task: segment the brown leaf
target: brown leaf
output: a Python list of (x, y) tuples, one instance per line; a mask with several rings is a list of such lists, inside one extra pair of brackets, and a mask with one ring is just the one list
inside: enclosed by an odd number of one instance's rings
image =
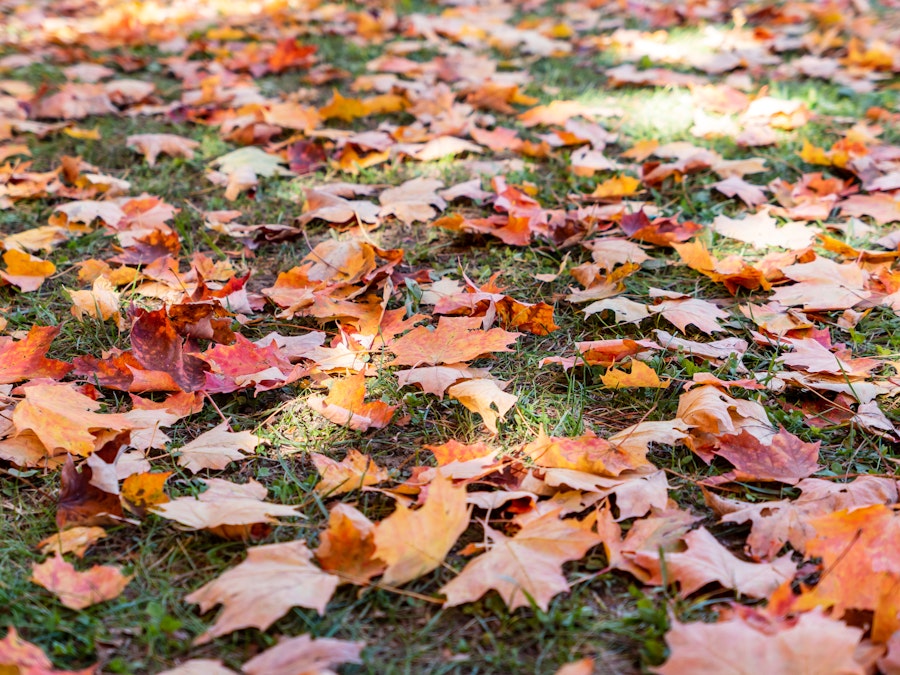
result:
[(205, 613), (218, 604), (222, 604), (224, 608), (213, 625), (195, 639), (194, 644), (200, 645), (239, 629), (251, 627), (264, 631), (292, 607), (297, 606), (315, 609), (321, 616), (339, 583), (338, 577), (324, 572), (312, 563), (312, 554), (302, 540), (271, 544), (248, 549), (245, 560), (187, 596), (185, 601), (200, 605), (200, 613)]
[(149, 134), (139, 134), (131, 135), (126, 138), (126, 145), (143, 154), (149, 165), (153, 167), (159, 154), (166, 154), (173, 157), (182, 157), (186, 159), (193, 159), (195, 149), (199, 147), (200, 143), (186, 137), (164, 133), (151, 133)]
[(57, 554), (40, 564), (33, 564), (31, 581), (56, 594), (63, 605), (71, 609), (80, 610), (95, 604), (118, 597), (133, 577), (122, 575), (117, 567), (95, 565), (86, 572), (77, 572), (74, 567)]
[(435, 192), (445, 184), (439, 180), (423, 178), (414, 178), (397, 187), (388, 189), (382, 192), (379, 199), (382, 205), (378, 215), (382, 217), (393, 215), (408, 225), (418, 221), (427, 222), (446, 207), (446, 201)]
[(197, 356), (184, 352), (182, 341), (168, 317), (165, 308), (149, 312), (139, 308), (135, 312), (135, 317), (131, 332), (132, 351), (135, 358), (145, 370), (167, 373), (186, 393), (202, 389), (206, 382), (205, 374), (210, 368), (209, 364)]
[(67, 455), (65, 464), (62, 470), (56, 517), (57, 526), (61, 529), (77, 525), (84, 526), (115, 524), (123, 517), (122, 506), (118, 495), (107, 492), (91, 484), (93, 473), (92, 468), (83, 464), (79, 473), (70, 455)]

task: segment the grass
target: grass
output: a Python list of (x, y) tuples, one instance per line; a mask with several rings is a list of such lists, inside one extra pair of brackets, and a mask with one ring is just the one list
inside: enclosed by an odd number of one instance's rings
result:
[[(104, 673), (157, 673), (187, 658), (218, 658), (234, 669), (282, 636), (309, 634), (367, 641), (363, 665), (342, 667), (344, 673), (554, 673), (563, 663), (593, 655), (600, 673), (633, 673), (663, 662), (668, 619), (695, 620), (710, 617), (723, 594), (696, 595), (685, 601), (668, 588), (637, 588), (626, 574), (603, 572), (607, 562), (600, 549), (565, 567), (573, 591), (555, 597), (546, 613), (533, 606), (510, 612), (495, 593), (456, 609), (422, 601), (460, 572), (467, 559), (455, 550), (444, 567), (395, 591), (378, 587), (340, 589), (324, 615), (294, 607), (268, 631), (242, 630), (197, 648), (190, 644), (212, 622), (215, 612), (201, 616), (183, 597), (243, 559), (245, 543), (223, 541), (208, 533), (180, 531), (155, 515), (109, 529), (108, 537), (91, 549), (83, 564), (115, 562), (135, 578), (119, 598), (79, 611), (69, 610), (30, 580), (32, 564), (42, 560), (37, 543), (54, 533), (58, 473), (0, 467), (0, 617), (47, 652), (59, 668), (78, 669), (99, 662)], [(563, 299), (573, 281), (566, 275), (539, 285), (533, 275), (556, 273), (568, 252), (571, 267), (589, 258), (579, 247), (562, 251), (543, 242), (517, 249), (482, 236), (450, 234), (427, 226), (391, 223), (366, 235), (380, 248), (404, 248), (406, 265), (484, 283), (498, 270), (507, 293), (521, 300), (550, 302), (560, 329), (547, 336), (522, 336), (513, 352), (480, 362), (520, 397), (494, 441), (508, 450), (542, 430), (567, 437), (592, 429), (605, 436), (643, 419), (672, 419), (677, 407), (677, 384), (708, 368), (720, 376), (739, 376), (733, 362), (714, 369), (684, 357), (658, 358), (649, 365), (677, 382), (669, 390), (606, 390), (599, 379), (605, 369), (538, 367), (543, 357), (573, 353), (577, 341), (623, 337), (651, 337), (653, 328), (672, 329), (660, 318), (622, 325), (600, 314), (589, 318)], [(182, 258), (201, 251), (219, 261), (225, 252), (241, 252), (239, 243), (203, 228), (198, 211), (237, 208), (244, 223), (288, 223), (301, 212), (304, 188), (339, 180), (391, 186), (418, 175), (438, 176), (449, 185), (469, 176), (459, 160), (415, 164), (395, 160), (350, 176), (331, 168), (293, 180), (265, 179), (252, 197), (246, 193), (232, 204), (203, 176), (209, 161), (236, 147), (221, 140), (214, 128), (161, 118), (120, 116), (87, 118), (77, 125), (100, 130), (103, 141), (79, 140), (60, 133), (28, 140), (35, 172), (52, 170), (62, 155), (76, 156), (132, 184), (131, 194), (149, 193), (181, 209), (173, 224), (182, 239)], [(252, 478), (265, 484), (272, 502), (300, 505), (303, 518), (275, 527), (260, 544), (304, 538), (312, 547), (328, 514), (328, 504), (312, 490), (318, 478), (307, 453), (322, 452), (339, 459), (351, 448), (367, 454), (402, 481), (410, 466), (430, 461), (422, 445), (487, 439), (479, 418), (455, 402), (400, 388), (386, 374), (370, 383), (370, 394), (399, 406), (397, 416), (410, 415), (410, 424), (362, 434), (325, 422), (303, 405), (313, 386), (305, 381), (255, 396), (245, 391), (213, 397), (234, 428), (255, 430), (266, 444), (256, 456), (222, 474), (239, 483)], [(699, 143), (729, 158), (766, 157), (770, 171), (753, 177), (758, 184), (815, 170), (795, 156), (804, 140), (827, 148), (847, 126), (843, 118), (860, 118), (870, 106), (890, 107), (894, 93), (885, 85), (873, 93), (849, 97), (838, 85), (809, 81), (759, 79), (772, 96), (804, 101), (819, 117), (801, 130), (781, 133), (781, 142), (771, 149), (741, 149), (729, 139), (698, 140), (691, 135), (693, 105), (687, 89), (603, 88), (602, 70), (618, 63), (613, 53), (601, 52), (538, 60), (527, 65), (533, 81), (525, 90), (545, 103), (560, 98), (620, 107), (624, 114), (604, 122), (620, 135), (608, 152), (612, 156), (645, 139)], [(64, 359), (129, 347), (128, 335), (101, 321), (75, 322), (66, 288), (78, 289), (77, 262), (109, 255), (110, 238), (100, 230), (64, 244), (49, 255), (59, 270), (39, 291), (25, 295), (0, 286), (0, 305), (10, 333), (38, 324), (62, 327), (49, 356)], [(772, 422), (822, 446), (822, 476), (892, 472), (890, 445), (880, 438), (840, 427), (810, 425), (773, 395), (762, 394)], [(715, 178), (706, 173), (660, 184), (647, 195), (664, 213), (708, 224), (719, 214), (736, 215), (743, 208), (708, 188)], [(545, 208), (572, 207), (570, 195), (589, 193), (603, 175), (579, 179), (568, 172), (568, 151), (563, 149), (508, 174), (508, 182), (536, 186), (536, 197)], [(645, 300), (651, 286), (711, 297), (725, 297), (725, 290), (655, 249), (653, 262), (627, 281), (626, 297)], [(718, 465), (707, 466), (685, 448), (657, 448), (650, 457), (670, 472), (671, 495), (683, 507), (707, 514), (696, 481), (724, 470)], [(856, 356), (900, 353), (900, 320), (891, 310), (875, 308), (861, 331), (841, 329), (824, 316), (836, 337), (852, 344)], [(309, 249), (302, 241), (268, 245), (230, 257), (236, 269), (253, 269), (253, 290), (269, 285), (277, 273), (298, 264)], [(320, 62), (337, 64), (356, 75), (366, 74), (366, 63), (385, 52), (385, 44), (359, 45), (343, 36), (312, 31), (303, 39), (319, 48)], [(156, 132), (186, 135), (202, 143), (193, 160), (164, 158), (152, 169), (124, 144), (128, 134)], [(0, 215), (4, 235), (43, 225), (61, 198), (25, 199)], [(299, 334), (319, 326), (309, 318), (287, 322), (266, 311), (240, 331), (253, 340), (273, 330)], [(167, 430), (176, 448), (220, 421), (210, 405)], [(38, 86), (63, 82), (62, 70), (49, 62), (8, 71), (3, 76)], [(173, 497), (200, 491), (198, 479), (164, 456), (153, 467), (174, 472), (166, 487)], [(163, 56), (152, 47), (137, 49), (154, 66), (139, 72), (172, 98), (179, 96), (178, 83), (154, 63)], [(275, 96), (307, 86), (296, 71), (258, 80), (263, 95)], [(367, 492), (345, 497), (375, 521), (393, 508), (387, 496)], [(779, 370), (772, 350), (754, 344), (743, 361), (751, 371)], [(784, 492), (769, 485), (738, 484), (738, 497), (748, 500), (780, 498)], [(408, 114), (356, 121), (353, 130), (366, 130), (378, 122), (412, 123)], [(127, 396), (107, 390), (103, 402), (109, 411), (128, 408)], [(714, 254), (748, 251), (707, 233)], [(747, 530), (715, 525), (709, 515), (703, 523), (726, 541)], [(306, 232), (312, 244), (335, 235), (320, 223)], [(399, 13), (436, 9), (424, 2), (400, 2)], [(390, 305), (416, 307), (416, 295), (409, 288)], [(734, 319), (732, 333), (750, 340), (750, 322)], [(332, 94), (330, 85), (316, 88), (313, 101), (322, 106)], [(413, 60), (428, 61), (436, 54), (427, 48), (411, 54)], [(885, 412), (896, 421), (898, 402), (885, 402)], [(898, 130), (885, 126), (885, 142), (896, 140)], [(538, 131), (520, 129), (524, 137), (536, 139)], [(690, 25), (678, 39), (690, 39)]]

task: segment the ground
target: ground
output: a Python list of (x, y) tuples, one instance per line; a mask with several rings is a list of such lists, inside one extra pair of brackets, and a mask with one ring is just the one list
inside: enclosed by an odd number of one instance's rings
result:
[[(635, 3), (626, 13), (615, 3), (495, 2), (473, 10), (442, 3), (256, 3), (201, 3), (203, 13), (181, 4), (149, 3), (48, 3), (32, 7), (2, 1), (0, 64), (0, 232), (5, 237), (45, 225), (58, 207), (77, 197), (78, 177), (62, 191), (15, 193), (13, 172), (56, 172), (63, 157), (81, 158), (77, 174), (99, 173), (128, 181), (127, 196), (150, 195), (178, 209), (168, 226), (177, 234), (182, 272), (196, 252), (228, 263), (253, 294), (262, 293), (324, 241), (358, 238), (381, 249), (403, 249), (392, 289), (370, 288), (389, 308), (431, 314), (420, 293), (442, 277), (483, 287), (492, 279), (517, 302), (550, 304), (557, 330), (522, 332), (510, 351), (475, 360), (518, 398), (494, 434), (457, 400), (398, 385), (389, 350), (371, 353), (366, 399), (397, 406), (392, 425), (359, 431), (325, 420), (306, 404), (346, 372), (317, 373), (264, 392), (246, 388), (208, 396), (202, 410), (165, 429), (172, 443), (149, 451), (153, 472), (172, 471), (165, 489), (170, 498), (200, 492), (199, 478), (261, 481), (273, 503), (297, 505), (300, 518), (283, 519), (259, 540), (225, 540), (208, 531), (187, 530), (153, 513), (127, 514), (77, 565), (117, 564), (134, 577), (120, 596), (76, 612), (31, 581), (33, 565), (47, 558), (37, 544), (56, 533), (60, 470), (0, 459), (0, 617), (65, 670), (99, 665), (107, 673), (158, 673), (192, 658), (218, 659), (235, 669), (285, 636), (306, 635), (365, 641), (361, 664), (342, 666), (345, 673), (552, 673), (568, 662), (592, 656), (596, 673), (636, 673), (664, 662), (669, 621), (712, 620), (717, 603), (736, 595), (713, 584), (684, 598), (674, 585), (646, 585), (609, 565), (603, 545), (563, 567), (570, 587), (543, 610), (534, 604), (511, 611), (495, 592), (460, 607), (443, 608), (439, 590), (468, 563), (463, 547), (484, 537), (473, 525), (436, 570), (400, 587), (342, 585), (323, 614), (296, 606), (267, 630), (242, 629), (196, 647), (191, 642), (212, 624), (216, 612), (202, 613), (184, 597), (244, 559), (247, 546), (302, 539), (315, 548), (336, 499), (352, 503), (375, 523), (391, 514), (395, 501), (386, 491), (356, 491), (336, 497), (319, 494), (310, 451), (340, 460), (353, 448), (372, 458), (399, 485), (415, 466), (435, 464), (425, 445), (484, 442), (513, 454), (542, 432), (555, 437), (610, 436), (639, 422), (675, 419), (684, 387), (700, 371), (728, 380), (789, 370), (737, 305), (768, 302), (771, 290), (733, 288), (687, 264), (670, 246), (643, 241), (648, 258), (609, 295), (649, 303), (651, 287), (712, 301), (727, 311), (722, 332), (680, 331), (659, 314), (625, 324), (610, 311), (587, 314), (567, 297), (580, 286), (568, 272), (592, 259), (587, 243), (610, 235), (621, 236), (622, 212), (592, 221), (590, 207), (622, 204), (624, 195), (590, 196), (601, 183), (619, 175), (643, 179), (624, 199), (629, 215), (644, 205), (651, 216), (699, 223), (697, 237), (718, 260), (733, 254), (752, 264), (781, 249), (725, 237), (712, 227), (718, 216), (740, 217), (758, 210), (712, 186), (725, 176), (700, 159), (696, 169), (682, 164), (658, 182), (646, 176), (674, 158), (650, 153), (678, 141), (726, 160), (765, 159), (763, 170), (745, 175), (782, 222), (799, 220), (854, 247), (857, 260), (898, 222), (861, 215), (862, 236), (847, 228), (848, 214), (826, 208), (825, 217), (802, 218), (773, 183), (780, 178), (789, 190), (817, 171), (857, 189), (863, 180), (837, 142), (858, 139), (859, 147), (891, 147), (898, 139), (896, 10), (852, 3), (816, 8), (790, 4), (730, 10), (724, 3)], [(160, 301), (138, 292), (138, 281), (120, 286), (123, 322), (71, 315), (73, 289), (88, 289), (80, 262), (108, 258), (122, 240), (94, 221), (80, 234), (33, 253), (56, 267), (37, 290), (0, 286), (5, 335), (21, 340), (32, 326), (59, 326), (48, 357), (65, 361), (130, 349), (134, 308), (157, 309)], [(819, 389), (781, 392), (770, 388), (729, 392), (762, 405), (771, 424), (819, 446), (817, 478), (844, 480), (861, 475), (894, 476), (894, 431), (879, 434), (830, 414), (851, 404)], [(430, 218), (380, 217), (368, 226), (313, 218), (282, 242), (210, 228), (205, 213), (235, 209), (243, 225), (291, 225), (309, 209), (309, 190), (342, 182), (373, 187), (373, 195), (416, 178), (436, 179), (448, 187), (475, 178), (489, 197), (451, 200)], [(605, 365), (561, 367), (543, 359), (577, 354), (576, 343), (593, 340), (657, 339), (657, 328), (700, 343), (733, 336), (750, 343), (742, 356), (711, 361), (671, 352), (655, 351), (644, 360), (669, 387), (607, 387)], [(461, 123), (406, 109), (429, 96), (388, 87), (406, 102), (395, 111), (326, 117), (307, 131), (268, 124), (263, 111), (280, 99), (323, 111), (339, 96), (367, 99), (374, 72), (445, 89)], [(743, 559), (747, 526), (720, 522), (705, 502), (700, 481), (729, 471), (727, 461), (707, 462), (683, 444), (652, 444), (648, 461), (666, 472), (670, 496)], [(571, 237), (532, 234), (527, 245), (513, 245), (471, 227), (454, 230), (433, 225), (441, 215), (476, 219), (506, 212), (492, 205), (500, 177), (542, 210), (570, 213)], [(858, 358), (875, 357), (886, 380), (900, 346), (900, 320), (890, 303), (871, 303), (856, 320), (831, 307), (809, 313), (814, 324)], [(39, 102), (74, 78), (63, 69), (85, 62), (111, 66), (114, 80), (134, 78), (156, 86), (146, 99), (115, 103), (111, 114), (40, 113)], [(254, 455), (221, 471), (189, 472), (172, 452), (223, 420), (262, 439)], [(481, 148), (420, 161), (397, 150), (375, 162), (375, 146), (354, 146), (372, 165), (348, 159), (349, 134), (403, 128), (427, 141), (442, 124), (447, 136), (481, 144)], [(257, 311), (231, 314), (230, 327), (250, 339), (324, 331), (330, 341), (342, 334), (335, 319), (293, 314), (262, 299)], [(246, 145), (264, 148), (296, 170), (290, 176), (258, 176), (232, 196), (208, 178), (213, 160)], [(577, 101), (584, 126), (611, 134), (593, 146), (612, 163), (596, 170), (573, 167), (573, 156), (591, 145), (583, 125), (564, 139), (563, 121), (531, 126), (522, 114), (555, 101)], [(153, 166), (127, 142), (130, 135), (170, 133), (198, 141), (190, 157), (161, 154)], [(237, 46), (294, 42), (315, 48), (313, 60), (280, 68)], [(732, 481), (723, 495), (748, 502), (796, 498), (792, 484), (751, 480)], [(427, 69), (459, 57), (460, 49), (485, 59), (446, 82), (435, 82)], [(513, 128), (518, 146), (489, 148), (467, 129)], [(128, 411), (132, 405), (126, 391), (99, 385), (103, 413)], [(518, 83), (490, 99), (475, 69), (495, 63), (499, 80)], [(751, 100), (767, 96), (783, 107), (750, 123), (745, 113)], [(836, 70), (821, 78), (795, 65), (804, 57), (834, 61)], [(323, 152), (313, 168), (290, 162), (290, 148), (310, 150), (310, 142)], [(424, 18), (463, 16), (470, 26), (422, 30)], [(625, 63), (662, 72), (628, 81), (615, 69)], [(241, 107), (221, 87), (251, 89), (252, 102)], [(738, 142), (740, 132), (763, 129), (772, 143)], [(324, 65), (347, 71), (336, 79), (309, 77)], [(848, 261), (848, 255), (809, 240), (818, 254)], [(898, 419), (893, 398), (877, 399), (887, 420)], [(726, 53), (739, 55), (734, 65), (721, 72), (713, 64)], [(24, 120), (62, 125), (30, 134)], [(8, 387), (3, 395), (12, 405), (22, 394)], [(29, 156), (3, 151), (24, 142)], [(191, 75), (185, 64), (204, 64), (200, 75)], [(93, 382), (73, 373), (66, 382)]]

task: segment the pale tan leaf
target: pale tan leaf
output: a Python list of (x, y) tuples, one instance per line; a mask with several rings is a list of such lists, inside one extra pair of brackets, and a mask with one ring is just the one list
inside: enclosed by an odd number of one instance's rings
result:
[(260, 442), (259, 438), (250, 431), (231, 432), (228, 421), (224, 421), (216, 427), (202, 434), (189, 443), (176, 450), (180, 453), (178, 464), (194, 473), (204, 469), (222, 470), (231, 462), (246, 459), (245, 453), (252, 453)]

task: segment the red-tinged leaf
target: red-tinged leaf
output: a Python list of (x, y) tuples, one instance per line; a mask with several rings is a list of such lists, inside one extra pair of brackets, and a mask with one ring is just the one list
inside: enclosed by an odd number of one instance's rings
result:
[(440, 317), (436, 330), (430, 330), (423, 326), (419, 326), (393, 342), (390, 346), (396, 357), (389, 365), (402, 365), (415, 367), (423, 365), (456, 364), (470, 361), (482, 355), (497, 352), (511, 351), (508, 345), (516, 341), (518, 334), (495, 328), (488, 331), (481, 330), (482, 321), (480, 317), (466, 318)]
[(147, 265), (157, 260), (169, 256), (176, 258), (181, 248), (181, 242), (177, 233), (173, 231), (166, 231), (159, 229), (155, 229), (145, 236), (136, 238), (134, 244), (125, 248), (117, 255), (108, 260), (125, 265)]
[(300, 140), (293, 143), (287, 147), (288, 168), (299, 175), (304, 175), (312, 173), (325, 166), (327, 158), (322, 145), (313, 141)]
[(82, 456), (90, 455), (95, 450), (96, 438), (92, 431), (111, 430), (122, 431), (133, 426), (123, 414), (105, 414), (94, 412), (101, 407), (99, 403), (79, 392), (70, 383), (52, 383), (48, 384), (32, 384), (24, 387), (24, 399), (14, 409), (12, 419), (17, 431), (32, 430), (41, 441), (51, 455), (63, 451)]
[(737, 468), (725, 474), (707, 479), (705, 484), (716, 485), (728, 482), (741, 481), (773, 481), (794, 485), (802, 479), (810, 476), (822, 467), (818, 464), (820, 442), (804, 443), (797, 437), (782, 428), (768, 443), (763, 444), (755, 436), (743, 430), (739, 435), (727, 434), (718, 437), (714, 454), (726, 459)]
[(133, 577), (122, 575), (117, 567), (95, 565), (86, 572), (78, 572), (58, 554), (39, 564), (33, 564), (31, 580), (55, 594), (63, 605), (71, 609), (78, 610), (118, 597)]
[(302, 368), (293, 366), (283, 353), (273, 342), (262, 348), (239, 334), (235, 334), (235, 342), (230, 345), (218, 345), (204, 352), (203, 359), (211, 365), (212, 371), (206, 374), (205, 390), (211, 393), (226, 393), (254, 385), (257, 392), (283, 386), (295, 380), (306, 371)]
[(380, 401), (365, 402), (365, 376), (362, 371), (354, 375), (333, 382), (327, 397), (311, 396), (307, 399), (307, 405), (313, 410), (334, 423), (359, 431), (365, 431), (371, 428), (381, 429), (389, 424), (396, 407)]
[(168, 317), (165, 308), (149, 312), (139, 308), (135, 310), (135, 317), (131, 333), (132, 351), (136, 360), (147, 370), (168, 373), (183, 391), (191, 392), (203, 389), (206, 383), (206, 373), (210, 368), (209, 364), (197, 356), (184, 352), (182, 341)]
[(118, 353), (102, 360), (92, 356), (80, 356), (73, 359), (74, 373), (86, 379), (92, 384), (117, 390), (138, 393), (155, 391), (184, 393), (169, 373), (146, 369), (131, 352)]
[(311, 458), (321, 478), (316, 487), (316, 492), (329, 497), (353, 491), (368, 485), (374, 485), (389, 479), (387, 470), (379, 466), (369, 457), (354, 449), (350, 449), (345, 459), (339, 462), (319, 453), (311, 453)]
[(661, 246), (667, 246), (674, 242), (681, 242), (686, 241), (696, 235), (704, 226), (690, 221), (678, 222), (670, 218), (658, 218), (651, 222), (642, 209), (636, 213), (623, 215), (620, 224), (621, 228), (630, 238), (640, 241), (644, 241)]
[(639, 447), (622, 448), (590, 432), (585, 435), (573, 438), (551, 437), (541, 434), (536, 440), (522, 446), (520, 450), (529, 457), (538, 466), (548, 468), (569, 469), (601, 476), (617, 476), (624, 472), (652, 466), (646, 459), (647, 447)]
[(59, 333), (59, 327), (51, 326), (33, 326), (25, 338), (18, 341), (0, 335), (0, 384), (9, 384), (26, 379), (47, 378), (59, 380), (69, 372), (73, 366), (62, 361), (45, 358), (52, 341)]

